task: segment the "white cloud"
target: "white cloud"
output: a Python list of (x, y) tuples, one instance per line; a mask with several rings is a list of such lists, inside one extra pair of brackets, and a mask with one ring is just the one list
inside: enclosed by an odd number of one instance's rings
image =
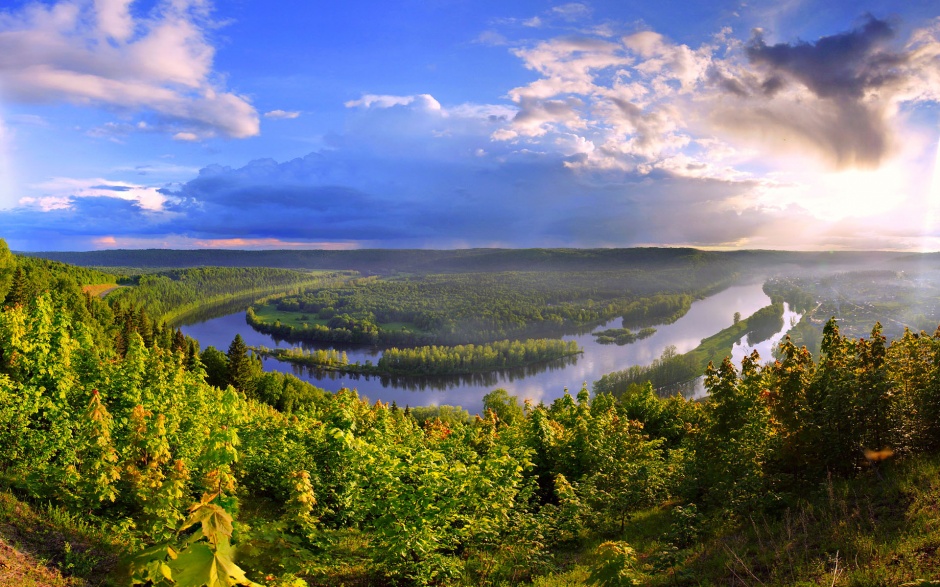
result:
[(59, 177), (39, 184), (31, 185), (29, 188), (41, 195), (21, 198), (19, 202), (20, 206), (39, 209), (45, 211), (71, 209), (76, 198), (86, 198), (103, 197), (135, 202), (142, 210), (150, 212), (162, 212), (169, 198), (157, 188), (121, 181), (115, 181), (102, 178), (65, 178)]
[[(808, 43), (765, 45), (759, 32), (748, 44), (737, 40), (727, 27), (697, 48), (673, 42), (655, 31), (642, 31), (624, 36), (617, 42), (595, 36), (559, 37), (512, 50), (540, 78), (507, 93), (520, 109), (509, 123), (489, 135), (495, 141), (566, 144), (564, 137), (573, 133), (590, 141), (597, 148), (569, 166), (581, 168), (662, 169), (688, 177), (709, 177), (726, 180), (732, 167), (760, 158), (764, 165), (789, 161), (787, 152), (839, 168), (876, 166), (906, 147), (899, 138), (903, 121), (901, 105), (940, 100), (940, 19), (914, 32), (905, 45), (892, 42), (894, 31), (889, 23), (869, 17), (859, 28)], [(716, 141), (739, 155), (733, 163), (721, 163), (718, 150), (703, 147), (702, 141)]]
[[(442, 119), (453, 119), (479, 121), (491, 124), (504, 124), (511, 120), (518, 115), (520, 109), (514, 106), (498, 104), (483, 104), (465, 103), (450, 107), (444, 107), (439, 101), (429, 94), (421, 94), (401, 96), (392, 95), (364, 94), (360, 99), (347, 101), (343, 104), (348, 108), (358, 108), (366, 110), (384, 110), (400, 107), (405, 107), (419, 112), (423, 112)], [(448, 128), (434, 130), (436, 136), (442, 136), (451, 133)]]
[(422, 94), (405, 96), (364, 94), (359, 100), (353, 100), (343, 103), (348, 108), (353, 108), (357, 107), (366, 108), (391, 108), (397, 106), (405, 106), (414, 105), (427, 110), (440, 111), (441, 107), (440, 103), (429, 94)]
[(202, 0), (163, 0), (146, 16), (134, 17), (129, 0), (96, 0), (93, 4), (76, 0), (61, 0), (51, 5), (31, 3), (19, 10), (0, 14), (0, 95), (3, 99), (29, 103), (60, 101), (152, 114), (179, 132), (188, 132), (204, 138), (219, 134), (235, 138), (254, 136), (259, 132), (258, 114), (245, 97), (227, 91), (217, 82), (212, 67), (214, 49), (204, 34), (208, 26), (207, 7)]
[(277, 109), (278, 110), (269, 111), (264, 113), (264, 117), (266, 118), (278, 120), (291, 119), (295, 119), (299, 117), (301, 113), (298, 111), (288, 111)]

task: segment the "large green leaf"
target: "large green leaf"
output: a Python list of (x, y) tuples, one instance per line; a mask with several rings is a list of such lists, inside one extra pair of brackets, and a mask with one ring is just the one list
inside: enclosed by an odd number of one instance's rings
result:
[(197, 543), (179, 554), (177, 558), (170, 563), (176, 587), (231, 587), (235, 585), (252, 585), (245, 575), (241, 568), (236, 565), (227, 552), (214, 552), (204, 543)]

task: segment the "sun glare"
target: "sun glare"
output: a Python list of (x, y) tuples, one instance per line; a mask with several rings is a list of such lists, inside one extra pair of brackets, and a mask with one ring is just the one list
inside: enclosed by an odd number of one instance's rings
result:
[(890, 211), (908, 197), (905, 189), (906, 179), (900, 167), (893, 165), (874, 170), (847, 170), (822, 176), (820, 183), (822, 206), (826, 215), (833, 218), (857, 217), (861, 218), (874, 216)]
[(935, 250), (926, 243), (936, 241), (937, 215), (940, 210), (940, 141), (938, 141), (936, 157), (933, 171), (933, 175), (928, 194), (924, 228), (923, 233), (923, 245), (924, 250)]

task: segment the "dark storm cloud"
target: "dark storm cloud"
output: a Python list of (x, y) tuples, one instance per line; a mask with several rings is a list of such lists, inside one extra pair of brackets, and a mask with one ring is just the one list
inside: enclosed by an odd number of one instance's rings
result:
[(772, 45), (767, 45), (761, 32), (757, 32), (748, 45), (746, 52), (751, 63), (767, 66), (769, 72), (764, 82), (771, 89), (776, 88), (786, 77), (797, 80), (821, 98), (859, 100), (868, 92), (896, 82), (899, 76), (898, 67), (907, 64), (907, 56), (889, 51), (887, 45), (895, 36), (895, 31), (889, 22), (877, 19), (869, 15), (862, 26), (851, 31), (818, 39), (815, 43), (780, 43)]

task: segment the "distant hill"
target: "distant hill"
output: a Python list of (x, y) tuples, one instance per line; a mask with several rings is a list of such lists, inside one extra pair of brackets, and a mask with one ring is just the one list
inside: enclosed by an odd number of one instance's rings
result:
[[(421, 273), (514, 271), (557, 271), (637, 269), (721, 262), (737, 263), (744, 269), (791, 264), (802, 266), (890, 267), (893, 260), (902, 256), (897, 253), (881, 252), (801, 252), (756, 250), (727, 252), (705, 251), (692, 248), (651, 248), (592, 249), (490, 249), (433, 250), (417, 249), (368, 249), (344, 251), (314, 250), (226, 250), (216, 249), (182, 250), (160, 249), (130, 250), (123, 249), (83, 252), (47, 252), (19, 253), (81, 266), (155, 268), (179, 268), (205, 266), (286, 268), (295, 269), (351, 269), (366, 273), (385, 274), (398, 272)], [(906, 254), (902, 257), (908, 263), (921, 257)], [(940, 265), (940, 260), (930, 256), (930, 265)]]

